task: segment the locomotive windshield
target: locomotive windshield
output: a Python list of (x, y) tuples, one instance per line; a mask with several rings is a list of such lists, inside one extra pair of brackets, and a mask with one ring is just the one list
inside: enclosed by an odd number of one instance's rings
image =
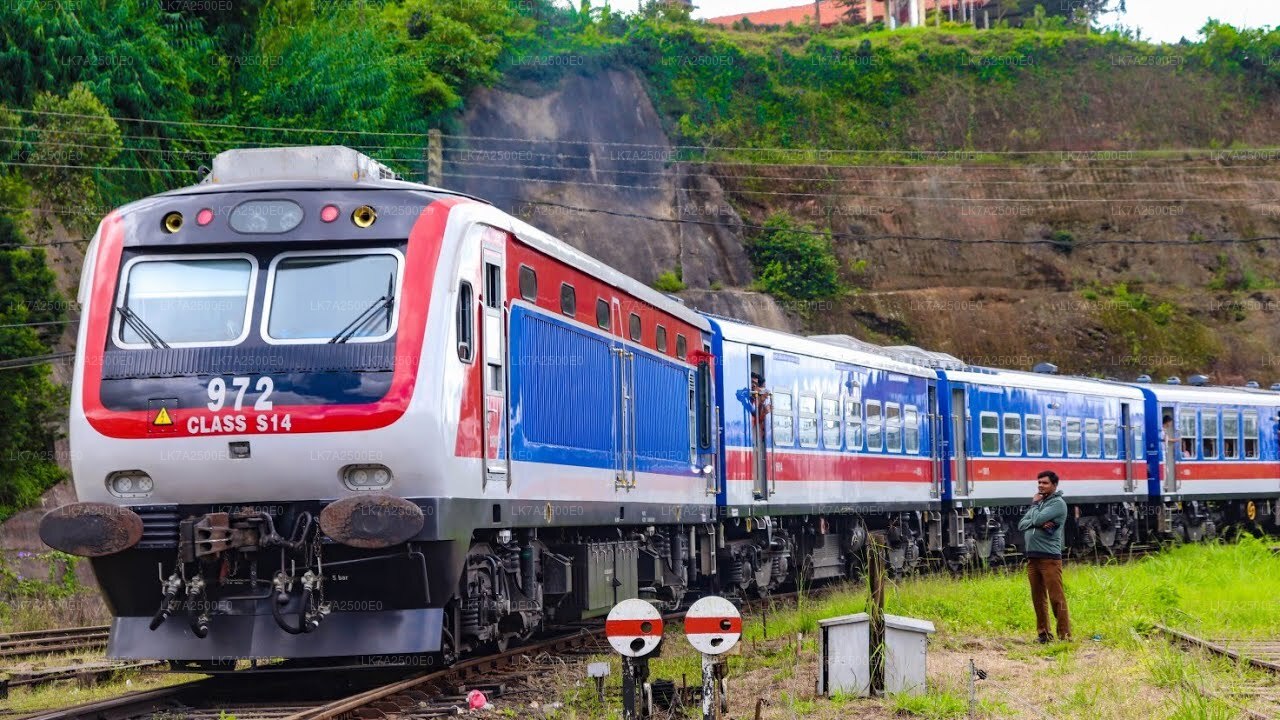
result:
[(266, 336), (271, 340), (281, 342), (372, 342), (387, 338), (393, 333), (395, 317), (394, 310), (399, 271), (399, 257), (386, 251), (373, 254), (297, 253), (280, 256), (273, 264)]
[(142, 258), (132, 262), (127, 268), (123, 294), (116, 311), (116, 343), (125, 347), (158, 347), (195, 344), (208, 345), (225, 345), (237, 343), (246, 334), (248, 301), (255, 266), (246, 256), (220, 257)]

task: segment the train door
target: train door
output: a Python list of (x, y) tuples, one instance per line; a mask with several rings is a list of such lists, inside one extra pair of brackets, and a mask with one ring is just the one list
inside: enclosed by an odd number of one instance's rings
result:
[[(629, 490), (636, 487), (636, 434), (634, 353), (619, 339), (614, 339), (612, 349), (614, 360), (613, 367), (616, 397), (615, 410), (615, 488)], [(624, 313), (622, 303), (615, 297), (612, 302), (613, 327), (619, 335), (628, 336), (632, 334), (630, 317)]]
[(930, 384), (928, 390), (927, 424), (929, 436), (928, 448), (930, 453), (932, 478), (931, 483), (930, 498), (937, 498), (941, 497), (942, 473), (939, 450), (941, 446), (941, 430), (939, 420), (939, 405), (936, 385)]
[(955, 465), (955, 470), (953, 476), (953, 493), (957, 496), (968, 496), (971, 490), (969, 472), (967, 424), (967, 404), (965, 388), (952, 388), (951, 414), (952, 432), (954, 441), (953, 454)]
[(506, 234), (494, 231), (485, 232), (483, 246), (483, 329), (481, 337), (484, 366), (484, 433), (484, 483), (503, 482), (510, 486), (506, 438), (507, 399), (505, 283), (504, 279)]
[[(1181, 433), (1185, 432), (1181, 419), (1177, 417), (1173, 406), (1163, 406), (1161, 410), (1161, 438), (1163, 455), (1162, 462), (1163, 477), (1162, 482), (1162, 492), (1172, 493), (1177, 491), (1180, 484), (1178, 478), (1178, 458)], [(1191, 438), (1195, 436), (1194, 421), (1194, 411), (1192, 411), (1191, 430)]]
[(1139, 449), (1134, 441), (1137, 435), (1131, 426), (1132, 420), (1130, 403), (1121, 403), (1120, 441), (1121, 445), (1121, 454), (1124, 459), (1124, 492), (1133, 492), (1135, 488), (1135, 479), (1137, 468), (1136, 464), (1139, 460)]
[[(771, 420), (770, 415), (771, 403), (768, 399), (769, 376), (766, 372), (765, 354), (762, 349), (752, 347), (748, 349), (749, 363), (749, 373), (745, 381), (749, 396), (749, 401), (754, 412), (748, 414), (747, 434), (752, 450), (751, 454), (754, 497), (758, 500), (768, 499), (771, 489)], [(762, 379), (762, 384), (757, 388), (753, 382), (753, 375)]]

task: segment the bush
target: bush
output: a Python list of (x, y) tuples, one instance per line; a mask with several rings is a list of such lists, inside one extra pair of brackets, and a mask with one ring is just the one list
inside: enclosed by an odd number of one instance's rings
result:
[(679, 273), (674, 271), (666, 271), (661, 273), (654, 284), (655, 289), (665, 293), (677, 293), (686, 289), (685, 283), (683, 282)]
[(839, 262), (834, 252), (829, 234), (819, 232), (811, 225), (797, 223), (785, 213), (777, 213), (767, 219), (761, 234), (750, 243), (749, 251), (756, 273), (758, 289), (785, 299), (807, 300), (833, 297), (843, 292), (838, 275)]

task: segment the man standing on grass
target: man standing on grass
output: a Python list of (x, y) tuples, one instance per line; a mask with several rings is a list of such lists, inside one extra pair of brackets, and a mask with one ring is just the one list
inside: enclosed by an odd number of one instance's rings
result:
[(1056, 622), (1057, 638), (1063, 641), (1070, 640), (1070, 623), (1062, 579), (1063, 528), (1067, 518), (1067, 505), (1058, 487), (1059, 479), (1055, 472), (1046, 470), (1037, 475), (1038, 492), (1032, 499), (1032, 505), (1020, 520), (1018, 528), (1025, 531), (1025, 550), (1028, 561), (1028, 573), (1037, 624), (1039, 642), (1046, 643), (1054, 639), (1049, 630), (1048, 609), (1047, 605), (1051, 605)]

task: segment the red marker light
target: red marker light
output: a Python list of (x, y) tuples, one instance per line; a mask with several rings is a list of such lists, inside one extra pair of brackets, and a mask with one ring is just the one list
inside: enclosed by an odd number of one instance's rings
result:
[(205, 226), (212, 222), (214, 216), (211, 209), (206, 208), (198, 211), (196, 218), (197, 224), (200, 226)]
[(336, 220), (339, 215), (339, 208), (335, 205), (327, 205), (322, 208), (320, 215), (321, 220), (326, 223), (330, 223)]

